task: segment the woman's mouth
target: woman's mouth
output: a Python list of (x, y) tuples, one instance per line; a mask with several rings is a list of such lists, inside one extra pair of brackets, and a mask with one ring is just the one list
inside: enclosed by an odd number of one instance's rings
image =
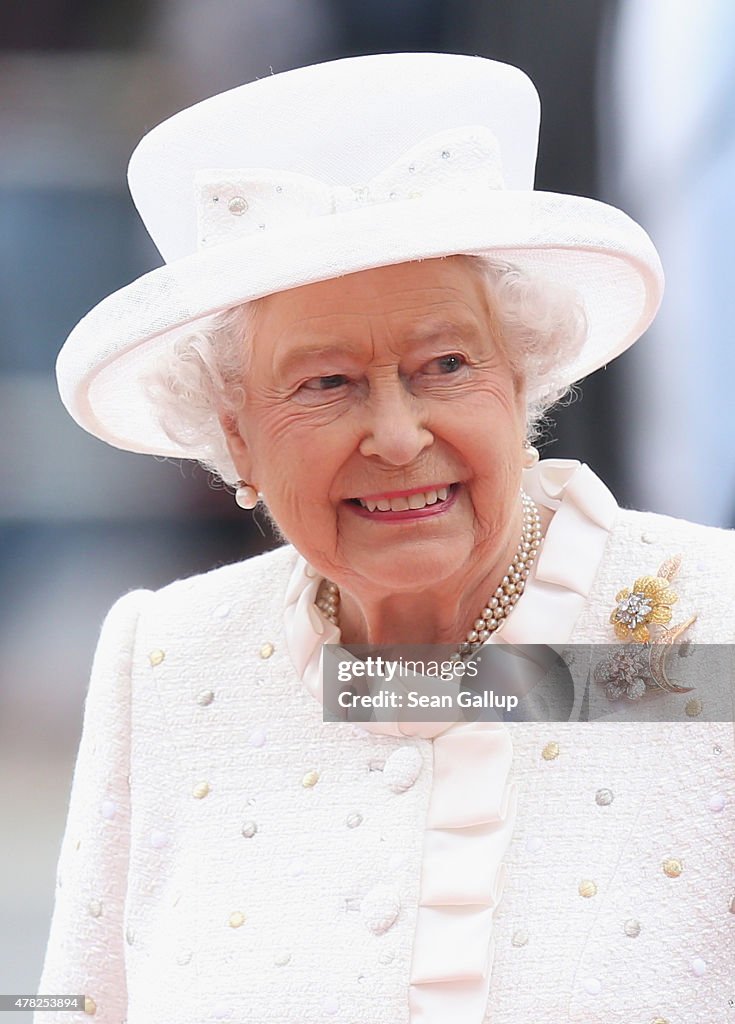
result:
[(415, 489), (398, 492), (389, 492), (350, 499), (346, 503), (357, 515), (377, 521), (393, 522), (416, 519), (441, 514), (454, 504), (460, 483), (433, 485), (425, 489)]

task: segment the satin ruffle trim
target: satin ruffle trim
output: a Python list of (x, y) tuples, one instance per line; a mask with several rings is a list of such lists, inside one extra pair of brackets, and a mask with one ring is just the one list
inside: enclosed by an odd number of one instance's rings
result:
[[(422, 869), (409, 986), (410, 1024), (481, 1024), (486, 1013), (495, 947), (493, 919), (505, 886), (506, 872), (503, 860), (511, 841), (517, 817), (519, 791), (510, 779), (513, 751), (510, 731), (503, 722), (448, 723), (371, 721), (359, 723), (366, 731), (398, 737), (418, 736), (433, 739), (433, 780), (423, 846)], [(618, 507), (612, 495), (588, 467), (569, 460), (545, 460), (524, 473), (524, 488), (537, 502), (555, 511), (525, 593), (499, 634), (491, 642), (562, 645), (567, 643), (589, 595)], [(300, 557), (290, 580), (285, 599), (286, 640), (298, 675), (314, 698), (322, 704), (322, 648), (325, 643), (340, 643), (340, 630), (321, 615), (314, 603), (322, 577)]]

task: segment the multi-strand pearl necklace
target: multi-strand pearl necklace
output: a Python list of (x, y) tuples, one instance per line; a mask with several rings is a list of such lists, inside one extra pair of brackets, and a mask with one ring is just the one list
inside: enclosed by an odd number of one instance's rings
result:
[[(541, 540), (541, 521), (537, 506), (529, 496), (521, 492), (523, 508), (523, 523), (522, 536), (512, 561), (500, 583), (463, 641), (452, 656), (454, 660), (468, 658), (502, 626), (522, 595), (538, 552)], [(324, 579), (315, 605), (330, 622), (339, 627), (339, 613), (340, 595), (338, 586), (333, 582)]]

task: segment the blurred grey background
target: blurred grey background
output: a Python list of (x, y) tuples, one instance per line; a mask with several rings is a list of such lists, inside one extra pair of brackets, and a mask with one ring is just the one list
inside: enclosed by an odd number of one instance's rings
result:
[(0, 768), (0, 992), (34, 992), (40, 973), (52, 905), (55, 873), (92, 654), (104, 614), (117, 597), (136, 586), (152, 588), (274, 546), (264, 518), (244, 513), (194, 466), (122, 453), (85, 434), (68, 417), (55, 394), (54, 359), (70, 328), (100, 298), (160, 263), (126, 193), (125, 172), (129, 154), (145, 130), (184, 106), (239, 83), (309, 63), (363, 52), (434, 50), (480, 54), (517, 64), (530, 74), (541, 95), (543, 109), (537, 188), (602, 198), (627, 210), (648, 229), (660, 249), (668, 279), (667, 297), (656, 325), (638, 346), (584, 384), (579, 400), (558, 412), (543, 455), (584, 459), (606, 480), (622, 504), (725, 526), (735, 525), (735, 460), (732, 456), (733, 294), (729, 273), (733, 220), (735, 6), (727, 0), (428, 0), (108, 0), (33, 0), (0, 8)]

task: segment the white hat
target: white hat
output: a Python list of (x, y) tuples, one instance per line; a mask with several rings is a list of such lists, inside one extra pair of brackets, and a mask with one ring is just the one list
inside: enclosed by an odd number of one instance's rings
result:
[(533, 191), (540, 105), (533, 83), (517, 68), (480, 57), (431, 53), (394, 53), (346, 58), (273, 75), (207, 99), (163, 122), (143, 138), (130, 159), (129, 184), (136, 207), (166, 263), (101, 301), (73, 330), (57, 358), (57, 376), (63, 404), (82, 427), (114, 446), (138, 452), (191, 457), (163, 433), (141, 381), (165, 347), (194, 328), (198, 319), (259, 296), (379, 266), (460, 253), (495, 257), (574, 287), (583, 301), (589, 325), (589, 338), (566, 374), (570, 384), (619, 355), (645, 331), (660, 304), (664, 278), (657, 252), (645, 231), (620, 210), (588, 198)]

